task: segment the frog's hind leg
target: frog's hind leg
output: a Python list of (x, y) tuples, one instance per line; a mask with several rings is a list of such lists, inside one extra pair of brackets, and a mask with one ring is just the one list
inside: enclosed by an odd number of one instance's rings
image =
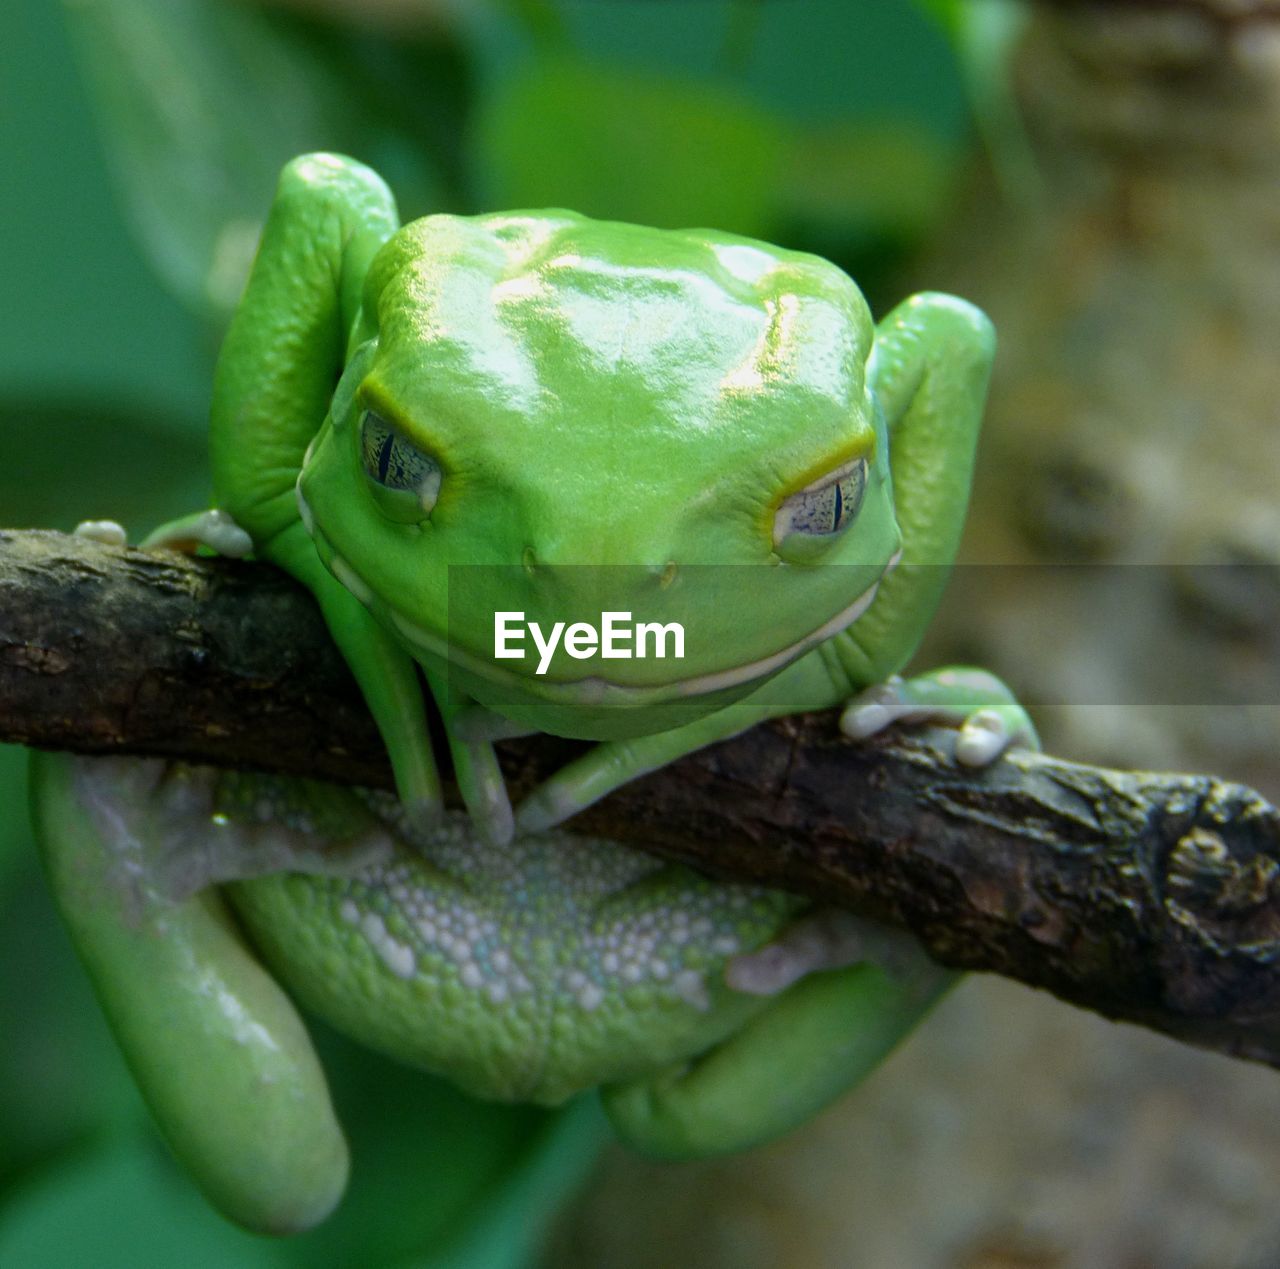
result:
[[(605, 1109), (623, 1141), (646, 1154), (672, 1160), (747, 1149), (794, 1129), (871, 1072), (957, 978), (932, 962), (906, 933), (886, 930), (847, 914), (826, 910), (801, 919), (778, 942), (730, 962), (725, 973), (731, 987), (776, 998), (743, 1029), (694, 1063), (673, 1067), (655, 1077), (607, 1088), (602, 1093)], [(858, 959), (840, 968), (805, 974), (805, 965), (843, 960), (848, 955)]]
[[(349, 1158), (320, 1067), (298, 1013), (245, 945), (217, 890), (207, 887), (184, 899), (166, 898), (147, 877), (147, 833), (182, 820), (178, 812), (200, 813), (201, 790), (195, 782), (166, 787), (164, 763), (80, 758), (62, 754), (32, 754), (32, 803), (38, 840), (55, 897), (118, 1042), (167, 1142), (213, 1203), (229, 1218), (256, 1231), (279, 1234), (307, 1229), (327, 1216), (345, 1189)], [(151, 814), (167, 800), (166, 815)]]

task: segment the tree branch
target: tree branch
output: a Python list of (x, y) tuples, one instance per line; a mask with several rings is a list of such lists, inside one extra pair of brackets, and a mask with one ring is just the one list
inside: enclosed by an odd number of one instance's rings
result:
[[(956, 767), (945, 729), (912, 729), (856, 746), (840, 737), (831, 714), (770, 723), (628, 786), (575, 819), (571, 827), (623, 840), (724, 877), (786, 889), (907, 926), (946, 965), (1006, 974), (1109, 1017), (1142, 1024), (1205, 1047), (1280, 1066), (1280, 812), (1252, 790), (1211, 777), (1115, 772), (1028, 754), (1013, 754), (982, 773)], [(0, 740), (93, 753), (145, 754), (389, 787), (390, 773), (372, 721), (308, 594), (270, 566), (114, 548), (53, 533), (0, 531)], [(582, 746), (546, 736), (500, 745), (504, 769), (517, 797)]]

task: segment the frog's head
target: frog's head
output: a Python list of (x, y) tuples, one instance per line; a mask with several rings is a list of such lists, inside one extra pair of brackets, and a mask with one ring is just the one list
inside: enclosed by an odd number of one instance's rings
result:
[[(486, 706), (541, 730), (595, 738), (652, 732), (701, 716), (739, 697), (857, 617), (899, 549), (883, 418), (865, 380), (874, 331), (867, 304), (849, 277), (826, 261), (729, 235), (595, 222), (564, 211), (468, 217), (434, 216), (407, 225), (387, 242), (371, 266), (348, 363), (298, 484), (303, 516), (329, 569), (427, 666), (447, 664), (457, 686)], [(652, 656), (577, 659), (561, 643), (544, 665), (526, 632), (524, 661), (495, 657), (496, 612), (519, 613), (545, 633), (562, 621), (600, 626), (602, 612), (631, 613), (631, 621), (684, 627), (684, 659)]]

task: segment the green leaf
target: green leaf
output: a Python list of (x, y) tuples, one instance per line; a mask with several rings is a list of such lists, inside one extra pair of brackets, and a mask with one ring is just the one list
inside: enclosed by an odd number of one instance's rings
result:
[(83, 64), (98, 105), (109, 154), (129, 217), (161, 279), (191, 307), (214, 320), (223, 320), (238, 299), (280, 168), (295, 154), (319, 148), (349, 152), (381, 168), (408, 205), (438, 207), (444, 200), (439, 165), (432, 159), (432, 76), (414, 76), (417, 92), (403, 92), (406, 58), (418, 66), (413, 50), (399, 58), (391, 41), (337, 33), (300, 19), (270, 14), (250, 5), (199, 0), (101, 0), (68, 8)]
[(0, 745), (0, 806), (8, 808), (7, 813), (0, 817), (0, 903), (3, 899), (7, 884), (32, 857), (30, 831), (26, 813), (26, 753), (20, 746)]
[(951, 37), (957, 36), (965, 18), (964, 11), (967, 0), (917, 0), (918, 6), (938, 21)]
[[(0, 1182), (22, 1175), (69, 1146), (136, 1124), (145, 1112), (54, 907), (26, 828), (25, 754), (10, 747), (1, 751), (9, 780), (4, 804), (18, 812), (12, 819), (23, 831), (12, 839), (19, 851), (0, 894)], [(21, 1262), (7, 1261), (0, 1251), (0, 1264)]]
[(567, 207), (591, 216), (671, 227), (714, 227), (765, 238), (778, 220), (778, 189), (789, 131), (780, 119), (724, 86), (549, 57), (513, 74), (482, 106), (474, 135), (473, 172), (484, 204), (499, 207)]
[(0, 1226), (0, 1263), (31, 1269), (65, 1269), (69, 1266), (92, 1265), (96, 1269), (137, 1269), (141, 1266), (182, 1266), (188, 1269), (255, 1269), (282, 1264), (281, 1246), (238, 1231), (217, 1216), (198, 1193), (180, 1177), (153, 1136), (141, 1130), (65, 1160), (9, 1199)]
[(949, 207), (959, 154), (927, 128), (906, 119), (888, 122), (842, 120), (800, 135), (790, 153), (785, 187), (789, 217), (828, 236), (871, 237), (913, 242), (933, 228)]
[(954, 45), (963, 71), (970, 105), (1003, 193), (1014, 200), (1032, 200), (1041, 193), (1041, 183), (1029, 137), (1019, 111), (1010, 74), (1011, 54), (1029, 19), (1029, 5), (1023, 0), (916, 0), (919, 5), (940, 21)]
[(416, 1269), (509, 1269), (525, 1264), (545, 1225), (580, 1181), (607, 1135), (597, 1108), (587, 1105), (561, 1110), (477, 1101), (441, 1079), (397, 1064), (309, 1020), (353, 1154), (350, 1188), (334, 1215), (318, 1229), (291, 1241), (292, 1264), (412, 1265)]
[(0, 400), (0, 526), (16, 528), (29, 527), (70, 529), (83, 519), (113, 518), (124, 524), (135, 541), (156, 523), (208, 505), (209, 483), (204, 435), (193, 436), (139, 410), (114, 409), (100, 402), (82, 408), (50, 401)]

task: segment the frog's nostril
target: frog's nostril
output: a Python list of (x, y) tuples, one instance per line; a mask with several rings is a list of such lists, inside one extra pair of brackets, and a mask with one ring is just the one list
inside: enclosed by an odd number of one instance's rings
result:
[(537, 567), (537, 558), (533, 548), (527, 545), (523, 550), (521, 557), (521, 563), (527, 575), (532, 575)]
[(678, 572), (678, 565), (673, 561), (668, 561), (658, 572), (658, 584), (660, 589), (665, 590), (672, 584)]

